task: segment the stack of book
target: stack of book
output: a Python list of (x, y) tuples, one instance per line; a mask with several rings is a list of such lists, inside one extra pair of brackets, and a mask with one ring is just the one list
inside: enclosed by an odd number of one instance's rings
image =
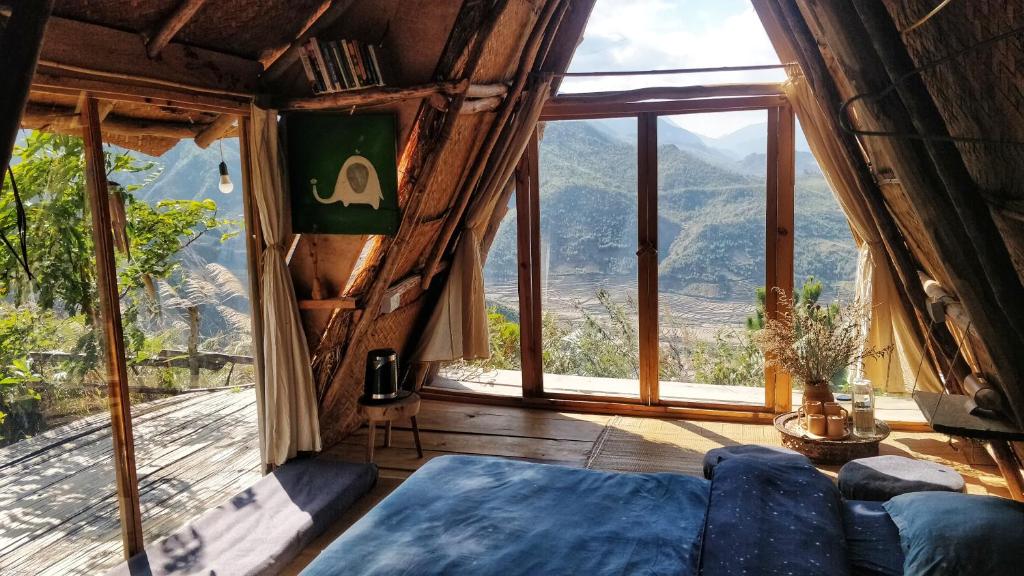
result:
[(374, 46), (351, 40), (343, 40), (325, 41), (312, 38), (302, 46), (299, 54), (305, 73), (315, 95), (372, 86), (383, 85), (379, 64)]

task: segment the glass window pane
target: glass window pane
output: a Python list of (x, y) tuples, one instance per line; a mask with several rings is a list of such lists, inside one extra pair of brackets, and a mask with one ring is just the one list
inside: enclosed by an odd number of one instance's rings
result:
[[(111, 193), (111, 201), (123, 215), (123, 226), (114, 225), (121, 297), (122, 325), (125, 335), (144, 538), (150, 543), (177, 529), (180, 525), (249, 487), (260, 477), (244, 220), (238, 138), (228, 138), (204, 150), (185, 139), (157, 158), (118, 148), (111, 179), (119, 184)], [(219, 189), (218, 165), (223, 153), (233, 188), (228, 194)]]
[(27, 224), (25, 248), (33, 281), (21, 265), (16, 210), (10, 178), (5, 178), (0, 201), (0, 226), (15, 250), (0, 248), (0, 383), (0, 574), (99, 574), (124, 558), (116, 493), (102, 318), (96, 288), (96, 265), (85, 180), (85, 163), (82, 141), (76, 137), (24, 131), (17, 140), (13, 163), (14, 178), (24, 207)]
[(660, 399), (764, 405), (764, 360), (751, 339), (764, 307), (761, 296), (765, 280), (766, 175), (767, 111), (692, 114), (660, 117), (658, 124), (659, 341)]
[(633, 118), (546, 122), (540, 132), (539, 176), (540, 182), (540, 267), (542, 326), (542, 349), (545, 392), (635, 397), (639, 394), (639, 352), (637, 301), (637, 120)]

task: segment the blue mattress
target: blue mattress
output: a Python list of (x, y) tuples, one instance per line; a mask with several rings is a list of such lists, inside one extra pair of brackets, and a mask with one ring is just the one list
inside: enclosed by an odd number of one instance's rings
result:
[(505, 575), (527, 574), (648, 575), (696, 575), (710, 484), (707, 480), (674, 474), (621, 474), (482, 457), (446, 456), (431, 460), (320, 554), (302, 573), (307, 576), (348, 575), (427, 575), (442, 574)]

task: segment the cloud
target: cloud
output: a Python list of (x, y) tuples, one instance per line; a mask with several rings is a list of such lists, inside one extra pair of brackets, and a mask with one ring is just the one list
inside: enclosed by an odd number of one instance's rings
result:
[[(570, 65), (570, 71), (642, 70), (730, 66), (780, 63), (753, 8), (747, 0), (598, 0), (581, 43)], [(619, 77), (567, 78), (562, 85), (562, 92), (619, 90), (653, 86), (676, 86), (717, 83), (780, 81), (785, 77), (781, 70)], [(682, 119), (678, 122), (689, 129), (710, 135), (720, 135), (758, 121), (752, 114), (735, 113)]]

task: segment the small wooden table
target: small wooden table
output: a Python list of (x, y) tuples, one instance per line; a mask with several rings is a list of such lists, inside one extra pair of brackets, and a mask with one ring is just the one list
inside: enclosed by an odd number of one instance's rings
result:
[(423, 454), (416, 417), (420, 408), (420, 396), (416, 393), (412, 393), (408, 396), (384, 403), (367, 403), (360, 399), (357, 408), (357, 413), (368, 422), (367, 462), (373, 463), (375, 436), (377, 424), (381, 422), (385, 422), (385, 434), (384, 447), (391, 447), (391, 435), (392, 421), (397, 419), (410, 418), (418, 458), (423, 459)]

